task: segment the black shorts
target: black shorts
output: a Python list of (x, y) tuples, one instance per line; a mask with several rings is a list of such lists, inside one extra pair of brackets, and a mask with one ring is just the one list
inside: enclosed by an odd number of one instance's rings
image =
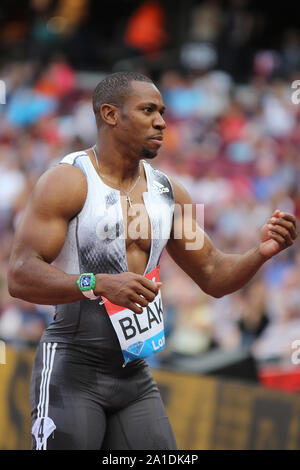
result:
[(37, 350), (32, 373), (30, 394), (32, 419), (33, 449), (65, 449), (138, 450), (177, 449), (175, 439), (157, 386), (147, 365), (125, 377), (117, 377), (104, 374), (93, 364), (89, 363), (83, 351), (79, 351), (64, 343), (40, 343)]

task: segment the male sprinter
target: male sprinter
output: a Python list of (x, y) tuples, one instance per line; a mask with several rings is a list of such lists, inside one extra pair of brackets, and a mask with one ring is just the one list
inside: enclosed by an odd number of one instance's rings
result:
[[(190, 196), (182, 186), (151, 166), (149, 161), (155, 157), (162, 143), (165, 124), (163, 117), (164, 107), (161, 94), (149, 78), (139, 74), (123, 72), (107, 76), (94, 90), (93, 103), (98, 129), (97, 143), (93, 148), (65, 156), (58, 165), (43, 174), (35, 187), (16, 232), (8, 275), (9, 290), (11, 295), (33, 303), (57, 305), (54, 320), (43, 334), (37, 351), (32, 375), (31, 392), (33, 449), (176, 449), (176, 443), (157, 387), (143, 358), (164, 347), (163, 320), (159, 276), (159, 259), (165, 247), (178, 265), (210, 296), (220, 297), (233, 292), (245, 285), (266, 261), (283, 249), (292, 245), (296, 237), (295, 216), (276, 211), (262, 229), (257, 246), (241, 256), (221, 253), (196, 223), (195, 214), (187, 215), (184, 206), (192, 204)], [(195, 243), (185, 231), (186, 221), (195, 229)], [(181, 207), (183, 216), (175, 208)]]

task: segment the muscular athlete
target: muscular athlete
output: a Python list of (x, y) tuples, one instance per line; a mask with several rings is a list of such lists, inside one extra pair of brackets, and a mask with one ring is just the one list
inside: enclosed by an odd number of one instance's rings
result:
[[(175, 214), (174, 206), (193, 205), (189, 194), (176, 180), (153, 168), (150, 162), (156, 155), (161, 145), (166, 124), (163, 117), (164, 106), (160, 92), (149, 78), (135, 73), (117, 73), (107, 77), (95, 87), (93, 106), (98, 128), (98, 135), (95, 147), (68, 155), (41, 176), (29, 200), (15, 235), (8, 275), (9, 291), (11, 295), (36, 304), (52, 304), (56, 306), (54, 319), (44, 333), (37, 351), (31, 380), (31, 393), (33, 448), (44, 449), (176, 449), (176, 443), (156, 384), (144, 359), (124, 361), (118, 334), (112, 322), (108, 305), (115, 305), (134, 314), (135, 326), (122, 320), (122, 330), (127, 339), (136, 332), (142, 335), (145, 330), (161, 319), (161, 312), (152, 313), (148, 326), (143, 328), (139, 321), (143, 313), (160, 295), (160, 283), (153, 273), (165, 248), (176, 263), (210, 296), (219, 297), (232, 293), (246, 284), (266, 261), (282, 250), (292, 245), (296, 237), (295, 216), (276, 210), (262, 228), (257, 246), (243, 254), (226, 254), (217, 249), (211, 240), (196, 223), (195, 211), (185, 213), (183, 218)], [(93, 288), (94, 300), (86, 297), (77, 282), (81, 273), (94, 273), (96, 282)], [(144, 229), (138, 237), (125, 230), (135, 219), (134, 205), (144, 208), (139, 220)], [(191, 239), (184, 231), (185, 217), (189, 217), (196, 239), (204, 238), (201, 247), (189, 249)], [(108, 235), (113, 228), (116, 236)]]

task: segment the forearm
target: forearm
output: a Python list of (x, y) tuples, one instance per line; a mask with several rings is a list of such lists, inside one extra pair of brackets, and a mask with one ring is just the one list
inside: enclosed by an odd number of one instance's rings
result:
[[(78, 301), (85, 298), (77, 286), (77, 280), (80, 274), (67, 274), (37, 257), (32, 257), (25, 261), (19, 261), (11, 265), (8, 274), (8, 288), (11, 295), (36, 304), (52, 305), (61, 304)], [(101, 283), (101, 275), (97, 275), (97, 285), (98, 291)]]
[(208, 284), (208, 289), (211, 296), (218, 297), (222, 297), (238, 290), (250, 281), (267, 259), (260, 254), (258, 246), (243, 254), (228, 254), (218, 251), (215, 258), (214, 268), (211, 272)]

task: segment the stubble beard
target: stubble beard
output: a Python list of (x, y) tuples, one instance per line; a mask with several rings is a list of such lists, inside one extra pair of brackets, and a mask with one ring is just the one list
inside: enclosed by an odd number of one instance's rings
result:
[(143, 158), (148, 159), (152, 159), (156, 157), (157, 155), (157, 151), (152, 151), (144, 147), (143, 149), (142, 147), (142, 151), (141, 153)]

